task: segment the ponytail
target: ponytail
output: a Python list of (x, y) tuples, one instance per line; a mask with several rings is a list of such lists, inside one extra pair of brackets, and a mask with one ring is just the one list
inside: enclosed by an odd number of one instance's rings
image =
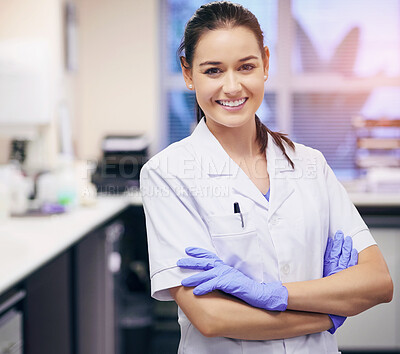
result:
[(205, 119), (205, 115), (203, 111), (200, 107), (197, 101), (197, 99), (195, 96), (195, 108), (197, 123), (199, 123), (203, 116)]
[(275, 143), (281, 150), (291, 166), (294, 170), (294, 164), (287, 154), (284, 145), (285, 142), (293, 150), (295, 150), (295, 146), (293, 142), (284, 134), (279, 132), (274, 132), (267, 128), (261, 121), (257, 115), (255, 116), (256, 124), (256, 138), (259, 144), (261, 153), (264, 153), (267, 147), (268, 143), (268, 134), (270, 134), (274, 140)]

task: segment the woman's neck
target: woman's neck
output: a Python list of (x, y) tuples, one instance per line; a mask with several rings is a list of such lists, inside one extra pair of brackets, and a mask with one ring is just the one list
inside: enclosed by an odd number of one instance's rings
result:
[(210, 131), (214, 135), (231, 158), (235, 160), (238, 159), (250, 159), (259, 155), (259, 146), (256, 140), (256, 126), (255, 119), (251, 120), (239, 127), (227, 127), (217, 123), (211, 119), (207, 119), (206, 123)]

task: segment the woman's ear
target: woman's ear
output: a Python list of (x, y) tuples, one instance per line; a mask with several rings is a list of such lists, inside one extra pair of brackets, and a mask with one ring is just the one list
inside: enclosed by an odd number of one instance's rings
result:
[(268, 79), (269, 66), (269, 62), (270, 54), (269, 49), (266, 45), (264, 48), (264, 60), (263, 58), (264, 66), (264, 74)]
[(187, 87), (188, 87), (189, 90), (193, 90), (194, 89), (192, 79), (192, 72), (190, 67), (187, 62), (185, 57), (183, 56), (180, 57), (180, 62), (183, 76)]

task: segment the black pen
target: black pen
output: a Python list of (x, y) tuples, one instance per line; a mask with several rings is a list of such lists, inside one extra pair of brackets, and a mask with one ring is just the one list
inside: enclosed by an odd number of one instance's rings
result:
[(244, 223), (243, 216), (240, 210), (239, 204), (240, 203), (236, 202), (234, 204), (234, 213), (239, 213), (240, 215), (241, 220), (242, 224), (242, 228), (244, 228)]

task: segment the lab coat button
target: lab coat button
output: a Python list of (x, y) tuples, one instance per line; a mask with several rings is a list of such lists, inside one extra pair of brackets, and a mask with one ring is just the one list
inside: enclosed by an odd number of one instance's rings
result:
[(288, 275), (290, 271), (290, 267), (289, 264), (286, 264), (281, 267), (281, 271), (284, 275)]

